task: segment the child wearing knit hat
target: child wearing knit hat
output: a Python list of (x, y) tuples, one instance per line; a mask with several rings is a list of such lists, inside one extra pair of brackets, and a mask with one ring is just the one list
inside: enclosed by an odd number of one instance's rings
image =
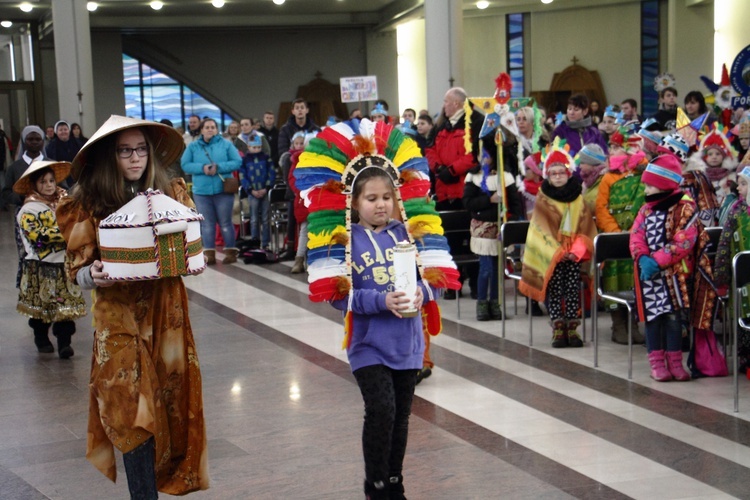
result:
[[(718, 295), (726, 296), (731, 282), (732, 262), (735, 255), (741, 251), (750, 250), (750, 212), (748, 206), (748, 195), (750, 183), (750, 166), (745, 166), (737, 172), (738, 183), (737, 187), (738, 199), (729, 211), (719, 240), (714, 268), (714, 280)], [(741, 328), (737, 342), (738, 350), (738, 365), (740, 370), (747, 372), (750, 365), (750, 333)], [(744, 292), (741, 296), (741, 316), (747, 318), (750, 314), (750, 295)]]
[(599, 145), (593, 144), (587, 144), (581, 150), (576, 157), (576, 162), (579, 166), (584, 192), (584, 200), (593, 214), (594, 212), (600, 183), (607, 167), (607, 157)]
[(581, 183), (571, 172), (575, 164), (564, 141), (556, 138), (553, 144), (547, 146), (543, 160), (543, 170), (545, 178), (537, 195), (537, 201), (529, 226), (523, 260), (522, 277), (518, 290), (530, 299), (546, 302), (553, 330), (552, 348), (583, 347), (583, 342), (577, 330), (584, 305), (580, 303), (581, 271), (589, 272), (587, 263), (591, 257), (596, 229), (592, 214), (583, 200)]
[(635, 264), (635, 288), (638, 314), (646, 324), (646, 343), (652, 378), (657, 381), (690, 380), (690, 375), (684, 368), (682, 362), (682, 319), (690, 313), (691, 323), (696, 329), (710, 329), (715, 292), (706, 284), (705, 276), (711, 276), (710, 261), (702, 250), (708, 240), (702, 225), (696, 216), (697, 208), (693, 200), (679, 188), (682, 181), (681, 164), (675, 155), (661, 155), (648, 164), (641, 178), (645, 186), (646, 199), (633, 224), (630, 239), (630, 250)]
[[(640, 178), (647, 162), (645, 153), (639, 149), (632, 154), (621, 147), (610, 149), (608, 168), (599, 185), (595, 204), (596, 224), (599, 232), (628, 232), (640, 208), (644, 202), (644, 186)], [(607, 262), (603, 271), (603, 282), (604, 290), (609, 292), (631, 290), (633, 286), (633, 264), (631, 259)], [(611, 301), (605, 301), (605, 308), (610, 314), (612, 319), (611, 340), (616, 344), (628, 345), (628, 312), (626, 308)], [(632, 335), (633, 343), (642, 344), (646, 341), (638, 327), (638, 322), (633, 322)], [(625, 138), (618, 132), (621, 144), (625, 144)]]

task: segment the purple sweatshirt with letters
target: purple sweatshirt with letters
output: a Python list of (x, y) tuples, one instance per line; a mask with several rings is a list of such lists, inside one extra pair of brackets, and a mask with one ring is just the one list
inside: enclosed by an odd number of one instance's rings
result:
[[(394, 370), (422, 369), (424, 346), (421, 314), (411, 318), (399, 318), (386, 308), (385, 299), (386, 293), (393, 290), (393, 248), (397, 242), (408, 240), (406, 229), (401, 222), (393, 220), (378, 234), (354, 223), (351, 230), (353, 295), (351, 305), (353, 316), (353, 329), (351, 342), (347, 353), (352, 370), (374, 365), (384, 365)], [(337, 309), (346, 311), (350, 301), (349, 297), (331, 303)], [(421, 280), (419, 283), (426, 301), (428, 296)]]

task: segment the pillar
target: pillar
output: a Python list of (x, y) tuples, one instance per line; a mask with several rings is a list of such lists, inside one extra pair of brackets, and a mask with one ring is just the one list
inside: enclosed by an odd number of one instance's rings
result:
[(463, 85), (463, 62), (462, 58), (463, 48), (463, 20), (461, 0), (432, 0), (424, 2), (426, 51), (426, 64), (428, 108), (432, 114), (441, 110), (445, 93), (451, 87)]
[(79, 123), (87, 135), (91, 136), (97, 127), (95, 118), (92, 63), (89, 15), (86, 6), (87, 0), (55, 0), (52, 4), (52, 9), (59, 108), (59, 118), (66, 121)]

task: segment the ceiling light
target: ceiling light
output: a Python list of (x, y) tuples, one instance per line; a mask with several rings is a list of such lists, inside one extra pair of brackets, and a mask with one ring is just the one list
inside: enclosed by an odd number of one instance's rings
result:
[(87, 3), (87, 9), (89, 12), (93, 12), (97, 10), (98, 7), (98, 3), (92, 1)]
[(0, 22), (0, 26), (1, 26), (4, 28), (9, 28), (11, 27), (13, 23), (11, 21), (5, 20)]
[(224, 6), (225, 5), (225, 1), (223, 0), (212, 0), (212, 5), (216, 8), (220, 8)]
[(27, 13), (32, 11), (33, 7), (30, 3), (26, 2), (22, 3), (19, 7), (23, 12), (27, 12)]
[(160, 10), (163, 6), (164, 5), (162, 2), (157, 0), (158, 1), (153, 1), (150, 3), (150, 7), (154, 10)]
[(489, 1), (483, 0), (476, 2), (476, 7), (481, 10), (483, 10), (489, 7)]
[(285, 3), (285, 0), (273, 0), (274, 4), (279, 5), (281, 5)]
[(543, 4), (548, 4), (552, 3), (553, 0), (541, 0)]

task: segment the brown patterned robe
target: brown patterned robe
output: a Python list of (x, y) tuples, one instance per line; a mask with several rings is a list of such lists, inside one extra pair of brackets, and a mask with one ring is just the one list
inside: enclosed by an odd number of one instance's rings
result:
[[(178, 495), (208, 488), (209, 479), (200, 369), (189, 319), (187, 293), (180, 277), (138, 282), (119, 282), (110, 287), (96, 287), (93, 309), (95, 331), (91, 375), (87, 451), (87, 459), (112, 481), (116, 480), (114, 447), (124, 453), (132, 450), (153, 436), (155, 440), (157, 487), (163, 493)], [(98, 220), (87, 213), (72, 198), (66, 198), (57, 209), (58, 224), (67, 242), (66, 272), (73, 281), (78, 270), (100, 258), (97, 237)], [(193, 206), (183, 180), (173, 180), (174, 198), (187, 206)]]

